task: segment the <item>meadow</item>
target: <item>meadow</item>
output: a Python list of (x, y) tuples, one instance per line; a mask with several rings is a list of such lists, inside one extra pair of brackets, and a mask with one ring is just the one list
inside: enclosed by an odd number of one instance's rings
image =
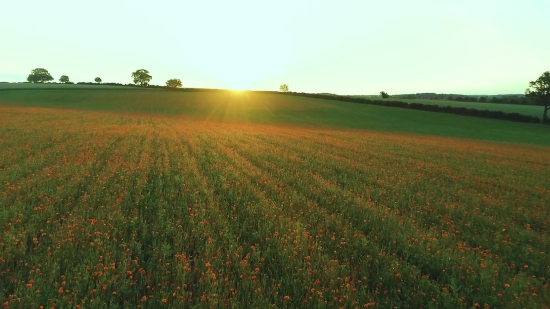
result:
[(549, 127), (392, 108), (246, 92), (186, 93), (159, 91), (0, 91), (0, 289), (4, 308), (270, 308), (366, 308), (545, 308), (549, 307), (550, 191)]
[(533, 105), (505, 104), (496, 103), (478, 102), (464, 102), (444, 100), (416, 99), (398, 99), (396, 100), (411, 103), (431, 104), (433, 105), (446, 106), (461, 107), (478, 109), (483, 110), (497, 111), (501, 111), (507, 113), (516, 113), (538, 117), (540, 118), (542, 114), (542, 107)]
[(550, 128), (545, 126), (454, 115), (359, 104), (319, 99), (252, 92), (217, 91), (213, 92), (178, 92), (159, 89), (121, 89), (109, 86), (110, 91), (99, 91), (92, 86), (87, 86), (95, 89), (55, 90), (42, 91), (34, 90), (0, 91), (0, 103), (20, 106), (51, 107), (123, 113), (139, 113), (163, 115), (179, 115), (201, 119), (225, 121), (322, 127), (349, 129), (360, 129), (390, 132), (403, 132), (415, 134), (424, 134), (513, 143), (525, 143), (543, 145), (550, 145)]

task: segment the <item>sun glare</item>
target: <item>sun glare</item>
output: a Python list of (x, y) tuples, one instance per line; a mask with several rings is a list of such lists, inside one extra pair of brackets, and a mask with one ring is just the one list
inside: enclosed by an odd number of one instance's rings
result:
[(255, 63), (247, 62), (243, 59), (238, 59), (238, 61), (226, 63), (219, 63), (216, 67), (209, 70), (208, 74), (220, 82), (224, 88), (240, 91), (239, 90), (249, 90), (252, 85), (265, 77), (265, 73), (261, 72), (261, 65), (253, 65)]
[(232, 76), (228, 76), (222, 79), (222, 82), (227, 85), (227, 88), (236, 91), (240, 91), (248, 89), (253, 82), (255, 82), (251, 79), (254, 78), (252, 76), (246, 77), (248, 76), (243, 76), (240, 74), (236, 74)]
[[(274, 44), (267, 33), (250, 31), (247, 24), (240, 27), (234, 25), (223, 31), (226, 35), (213, 42), (205, 42), (204, 48), (195, 53), (194, 69), (204, 75), (216, 80), (221, 87), (234, 90), (245, 90), (257, 87), (267, 79), (283, 74), (288, 68), (290, 60), (290, 48), (283, 44)], [(234, 33), (240, 33), (237, 37)]]

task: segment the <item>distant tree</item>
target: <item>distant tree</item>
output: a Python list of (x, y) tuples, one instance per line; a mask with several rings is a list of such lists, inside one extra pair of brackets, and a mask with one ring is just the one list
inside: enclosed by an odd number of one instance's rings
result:
[(59, 82), (64, 83), (69, 83), (70, 81), (68, 76), (66, 75), (62, 75), (59, 80)]
[(32, 70), (27, 79), (27, 81), (31, 82), (32, 83), (41, 83), (50, 81), (54, 80), (54, 79), (46, 69), (42, 68), (37, 68), (33, 70)]
[(103, 80), (99, 77), (97, 77), (93, 80), (97, 83), (101, 83), (102, 81)]
[(283, 93), (289, 92), (289, 86), (286, 84), (284, 84), (279, 87), (280, 92), (285, 92)]
[(147, 87), (152, 77), (147, 70), (143, 69), (140, 69), (132, 73), (133, 83), (142, 87)]
[(385, 99), (390, 97), (390, 96), (387, 92), (383, 91), (381, 91), (380, 94), (381, 97)]
[(528, 98), (532, 100), (537, 105), (545, 106), (544, 107), (541, 123), (544, 123), (548, 121), (548, 110), (550, 110), (550, 71), (546, 71), (535, 81), (531, 81), (528, 88), (526, 89), (525, 94)]
[(166, 81), (166, 86), (169, 88), (180, 88), (182, 87), (182, 83), (180, 79), (168, 79), (170, 80)]
[(485, 103), (486, 101), (487, 103), (487, 97), (485, 96), (483, 96), (479, 98), (479, 102)]

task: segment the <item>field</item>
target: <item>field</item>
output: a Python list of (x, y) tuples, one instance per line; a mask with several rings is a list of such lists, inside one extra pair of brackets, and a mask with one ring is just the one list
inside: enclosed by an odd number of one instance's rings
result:
[(275, 95), (243, 93), (183, 93), (156, 91), (50, 91), (0, 91), (0, 275), (0, 288), (5, 308), (207, 308), (216, 307), (339, 308), (371, 307), (392, 308), (546, 308), (550, 305), (549, 287), (550, 152), (548, 127), (417, 111)]
[(473, 102), (463, 102), (443, 100), (415, 99), (396, 99), (397, 101), (401, 101), (411, 103), (431, 104), (435, 105), (444, 106), (463, 107), (483, 110), (500, 111), (507, 113), (513, 113), (513, 112), (521, 114), (534, 116), (540, 118), (542, 115), (542, 107), (538, 106), (530, 105), (506, 104), (493, 103)]
[(444, 136), (514, 143), (525, 143), (543, 145), (550, 145), (550, 127), (537, 125), (485, 119), (471, 117), (358, 104), (300, 97), (291, 97), (250, 92), (175, 92), (160, 90), (119, 90), (113, 87), (108, 91), (86, 90), (56, 90), (42, 91), (32, 90), (6, 91), (0, 92), (0, 103), (22, 106), (39, 106), (123, 113), (140, 113), (164, 115), (181, 115), (203, 119), (238, 122), (291, 125), (354, 129), (362, 129), (389, 132), (401, 132)]

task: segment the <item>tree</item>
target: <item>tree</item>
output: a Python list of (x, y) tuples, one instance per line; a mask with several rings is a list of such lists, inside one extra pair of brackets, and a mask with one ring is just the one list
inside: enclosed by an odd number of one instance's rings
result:
[(134, 84), (139, 85), (142, 87), (147, 87), (152, 77), (147, 70), (143, 69), (140, 69), (132, 73), (132, 76)]
[(182, 83), (180, 79), (170, 79), (166, 82), (166, 86), (169, 88), (178, 88), (182, 87)]
[(64, 83), (68, 83), (70, 81), (68, 76), (66, 75), (62, 75), (59, 80), (59, 82)]
[(381, 91), (380, 94), (381, 97), (385, 99), (390, 97), (388, 93), (384, 91)]
[(27, 81), (34, 83), (41, 83), (51, 81), (54, 79), (46, 69), (42, 68), (37, 68), (33, 70), (32, 70), (27, 79)]
[(93, 80), (97, 83), (101, 83), (102, 81), (103, 80), (99, 77), (97, 77)]
[(535, 81), (531, 81), (529, 84), (529, 88), (526, 89), (525, 94), (528, 98), (532, 100), (535, 104), (544, 106), (543, 115), (540, 123), (544, 123), (548, 121), (548, 110), (550, 110), (550, 71), (546, 71)]
[(282, 92), (289, 92), (289, 86), (286, 84), (282, 84), (284, 85), (281, 85), (279, 89), (281, 93)]

